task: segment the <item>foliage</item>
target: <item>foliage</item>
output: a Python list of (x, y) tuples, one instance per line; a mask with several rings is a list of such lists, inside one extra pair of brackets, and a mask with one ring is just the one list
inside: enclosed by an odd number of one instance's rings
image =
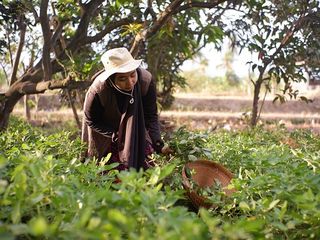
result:
[[(320, 210), (319, 206), (320, 156), (318, 150), (320, 146), (319, 137), (307, 131), (297, 131), (290, 133), (283, 129), (279, 128), (274, 131), (267, 131), (260, 128), (253, 130), (247, 130), (240, 132), (220, 132), (204, 136), (201, 146), (199, 139), (195, 145), (201, 150), (210, 149), (210, 158), (222, 164), (232, 171), (235, 177), (231, 185), (238, 190), (231, 198), (227, 198), (220, 192), (216, 192), (216, 195), (209, 195), (209, 199), (219, 207), (211, 210), (214, 215), (220, 216), (220, 222), (238, 224), (245, 219), (248, 228), (252, 228), (256, 231), (260, 231), (264, 238), (286, 239), (316, 238), (320, 235), (319, 220)], [(186, 154), (195, 147), (193, 137), (198, 136), (193, 133), (184, 132), (178, 134), (188, 141), (190, 147), (180, 149), (181, 153)], [(202, 154), (194, 156), (197, 158), (205, 156)], [(203, 191), (207, 194), (211, 191)]]
[[(319, 43), (318, 39), (319, 31), (315, 26), (319, 26), (319, 1), (308, 1), (308, 3), (299, 0), (295, 1), (249, 1), (245, 1), (242, 7), (246, 9), (240, 16), (231, 20), (232, 24), (228, 26), (226, 32), (230, 32), (234, 43), (242, 49), (246, 48), (258, 58), (249, 62), (252, 74), (251, 79), (255, 89), (254, 94), (251, 125), (255, 126), (258, 118), (258, 104), (261, 88), (265, 84), (267, 91), (271, 91), (271, 84), (274, 80), (277, 84), (282, 83), (284, 87), (277, 96), (275, 100), (285, 100), (285, 95), (295, 99), (299, 99), (299, 91), (292, 88), (292, 83), (306, 81), (306, 69), (310, 73), (316, 70), (314, 63), (317, 62), (319, 53), (318, 49)], [(314, 51), (315, 55), (311, 56), (309, 51)], [(302, 95), (301, 100), (307, 100)]]
[[(180, 70), (180, 66), (187, 60), (195, 56), (204, 47), (209, 43), (214, 43), (218, 48), (220, 45), (224, 34), (222, 28), (216, 25), (218, 23), (213, 21), (208, 17), (205, 21), (201, 21), (201, 14), (206, 15), (206, 11), (193, 10), (179, 15), (171, 20), (168, 24), (167, 28), (165, 28), (158, 34), (159, 36), (152, 38), (150, 42), (152, 51), (149, 51), (148, 59), (152, 59), (150, 65), (152, 70), (156, 70), (160, 84), (164, 97), (169, 96), (173, 93), (177, 86), (180, 87), (185, 87), (186, 83), (186, 80), (178, 74)], [(163, 103), (168, 103), (164, 106), (170, 106), (172, 102), (166, 102), (164, 98)], [(189, 25), (193, 25), (192, 29)]]
[[(135, 37), (145, 28), (150, 27), (156, 20), (156, 15), (161, 15), (168, 5), (168, 1), (158, 1), (150, 6), (145, 2), (133, 1), (108, 1), (104, 3), (94, 3), (94, 1), (88, 1), (76, 3), (72, 1), (62, 1), (49, 1), (49, 6), (47, 10), (50, 34), (59, 34), (59, 25), (63, 25), (62, 30), (58, 38), (50, 43), (52, 50), (51, 58), (54, 80), (63, 79), (67, 76), (71, 76), (75, 81), (86, 80), (103, 67), (99, 60), (99, 56), (107, 49), (124, 46), (130, 49)], [(213, 42), (218, 45), (223, 36), (223, 32), (219, 26), (214, 26), (214, 22), (211, 17), (204, 21), (200, 21), (200, 16), (206, 10), (196, 9), (191, 9), (187, 11), (177, 12), (170, 17), (159, 30), (145, 40), (145, 44), (139, 48), (139, 58), (145, 59), (155, 77), (158, 82), (159, 92), (163, 97), (164, 103), (170, 104), (170, 99), (175, 86), (183, 85), (185, 80), (178, 75), (179, 68), (181, 64), (209, 42)], [(13, 58), (19, 42), (21, 24), (26, 24), (27, 28), (23, 53), (26, 57), (21, 60), (19, 75), (22, 76), (30, 66), (36, 70), (40, 67), (39, 62), (33, 60), (42, 58), (43, 33), (39, 30), (41, 22), (39, 9), (42, 1), (4, 1), (0, 6), (2, 10), (0, 17), (1, 21), (0, 30), (3, 34), (0, 39), (0, 49), (7, 54), (2, 55), (3, 69), (7, 73), (11, 72)], [(88, 19), (84, 20), (83, 12), (86, 11)], [(92, 11), (94, 5), (97, 5), (96, 10)], [(88, 22), (88, 28), (84, 22)]]
[[(282, 82), (284, 87), (276, 99), (285, 100), (282, 95), (287, 94), (292, 98), (299, 98), (298, 92), (291, 87), (291, 82), (306, 81), (304, 71), (315, 77), (319, 70), (319, 1), (314, 0), (306, 2), (301, 0), (291, 1), (280, 1), (271, 0), (255, 1), (251, 0), (243, 1), (102, 1), (48, 1), (48, 5), (41, 14), (45, 1), (1, 1), (0, 28), (0, 43), (1, 59), (1, 68), (5, 73), (6, 79), (12, 72), (12, 81), (7, 93), (1, 100), (0, 129), (6, 128), (9, 113), (24, 94), (41, 93), (49, 89), (64, 88), (85, 88), (89, 81), (81, 82), (89, 79), (102, 66), (98, 56), (107, 49), (120, 46), (131, 47), (140, 39), (143, 44), (137, 44), (140, 57), (146, 60), (148, 66), (157, 81), (161, 104), (168, 106), (173, 101), (172, 94), (177, 87), (185, 86), (185, 79), (178, 74), (182, 63), (196, 54), (208, 43), (213, 43), (216, 49), (220, 49), (222, 38), (229, 37), (232, 41), (232, 50), (236, 45), (241, 50), (245, 48), (256, 54), (259, 58), (250, 63), (252, 72), (259, 73), (251, 78), (255, 88), (252, 115), (252, 125), (256, 124), (258, 116), (258, 104), (261, 86), (265, 85), (269, 91), (271, 81)], [(227, 67), (227, 80), (231, 83), (237, 83), (237, 76)], [(226, 56), (225, 61), (226, 66), (232, 62), (232, 56)], [(49, 84), (42, 84), (43, 76), (50, 79)], [(48, 44), (48, 51), (44, 51), (44, 43)], [(56, 81), (67, 78), (68, 82)], [(20, 64), (15, 64), (14, 60), (19, 60)], [(299, 99), (309, 101), (304, 96)]]
[[(22, 239), (38, 238), (45, 239), (160, 239), (206, 239), (307, 239), (320, 237), (319, 213), (320, 191), (319, 152), (320, 142), (318, 136), (306, 131), (288, 132), (280, 127), (273, 132), (262, 129), (246, 130), (239, 132), (191, 132), (183, 128), (177, 130), (168, 141), (170, 146), (175, 150), (175, 155), (169, 163), (163, 157), (156, 155), (157, 166), (145, 172), (128, 171), (120, 172), (113, 170), (114, 164), (97, 164), (93, 161), (79, 163), (79, 153), (84, 149), (78, 138), (71, 140), (68, 131), (47, 135), (14, 118), (7, 131), (0, 136), (0, 234), (5, 239), (17, 238)], [(220, 207), (213, 209), (200, 209), (197, 215), (179, 201), (185, 198), (181, 183), (181, 169), (184, 163), (199, 158), (207, 158), (221, 163), (234, 173), (232, 184), (237, 190), (231, 197), (220, 197), (213, 195), (209, 198)]]
[[(165, 239), (178, 238), (184, 228), (190, 230), (188, 239), (192, 239), (196, 236), (205, 236), (205, 228), (195, 216), (182, 207), (172, 207), (176, 200), (181, 197), (181, 193), (163, 187), (161, 181), (173, 168), (157, 168), (152, 171), (144, 172), (137, 172), (133, 171), (118, 173), (112, 169), (113, 165), (97, 165), (93, 162), (84, 164), (79, 162), (78, 156), (82, 149), (79, 139), (72, 141), (68, 140), (68, 133), (61, 133), (45, 136), (19, 121), (14, 121), (6, 133), (1, 136), (1, 199), (0, 231), (2, 236), (9, 238), (16, 236), (23, 238), (37, 237), (53, 239), (67, 239), (79, 237), (84, 238), (103, 239), (107, 238), (118, 239), (126, 238), (131, 239), (157, 239), (160, 235)], [(121, 183), (115, 183), (115, 176), (120, 179)], [(104, 171), (109, 171), (108, 175), (100, 175)]]
[(238, 95), (244, 91), (245, 84), (236, 84), (229, 82), (228, 76), (222, 77), (211, 77), (206, 75), (202, 73), (201, 68), (197, 69), (183, 72), (183, 76), (186, 80), (186, 86), (183, 88), (178, 88), (176, 92), (200, 93), (208, 95), (215, 95), (215, 96), (224, 94), (231, 95), (234, 93)]

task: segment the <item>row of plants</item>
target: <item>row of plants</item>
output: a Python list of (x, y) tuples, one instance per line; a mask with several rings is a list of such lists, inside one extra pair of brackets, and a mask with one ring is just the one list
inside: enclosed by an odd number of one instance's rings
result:
[[(259, 127), (254, 130), (205, 132), (193, 132), (183, 128), (178, 129), (169, 137), (168, 142), (175, 153), (170, 157), (155, 155), (156, 167), (145, 171), (129, 171), (119, 172), (113, 169), (116, 164), (108, 164), (107, 159), (99, 163), (88, 159), (85, 163), (81, 163), (80, 156), (84, 148), (79, 139), (71, 132), (65, 131), (49, 134), (34, 128), (20, 120), (13, 118), (7, 131), (0, 136), (0, 235), (2, 239), (185, 239), (318, 239), (320, 235), (320, 159), (319, 155), (320, 137), (307, 131), (288, 132), (280, 127), (273, 131)], [(191, 207), (182, 185), (181, 170), (185, 162), (207, 159), (216, 161), (228, 168), (235, 175), (230, 185), (237, 191), (228, 197), (219, 189), (207, 198), (218, 207), (196, 211)]]

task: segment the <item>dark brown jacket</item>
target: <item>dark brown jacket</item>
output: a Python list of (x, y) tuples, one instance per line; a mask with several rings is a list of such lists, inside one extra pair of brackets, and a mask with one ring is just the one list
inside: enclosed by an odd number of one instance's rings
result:
[[(84, 106), (84, 114), (82, 130), (82, 141), (87, 143), (87, 148), (86, 157), (95, 157), (99, 159), (106, 156), (111, 150), (112, 136), (120, 130), (122, 132), (127, 130), (119, 129), (124, 114), (119, 107), (119, 101), (116, 94), (120, 94), (117, 89), (113, 88), (109, 81), (102, 81), (95, 80), (90, 87), (86, 95)], [(153, 145), (158, 141), (161, 141), (157, 109), (155, 84), (150, 73), (146, 70), (141, 68), (137, 68), (138, 80), (136, 87), (140, 87), (139, 92), (141, 92), (141, 99), (143, 110), (146, 139), (150, 140)], [(123, 94), (123, 101), (128, 101), (130, 97)], [(139, 99), (135, 99), (136, 102)]]

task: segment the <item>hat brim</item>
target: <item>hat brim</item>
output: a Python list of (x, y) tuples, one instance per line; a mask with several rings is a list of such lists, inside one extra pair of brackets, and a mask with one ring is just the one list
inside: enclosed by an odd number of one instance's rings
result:
[(116, 73), (124, 73), (133, 71), (138, 68), (141, 64), (142, 60), (141, 59), (139, 60), (134, 60), (120, 66), (116, 68), (110, 69), (106, 69), (99, 74), (96, 78), (96, 80), (101, 81), (105, 81), (112, 75)]

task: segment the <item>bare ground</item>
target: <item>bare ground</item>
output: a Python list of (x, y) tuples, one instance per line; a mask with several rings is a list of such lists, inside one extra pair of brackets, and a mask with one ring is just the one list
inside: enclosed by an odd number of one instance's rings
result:
[[(160, 120), (165, 128), (175, 128), (184, 125), (191, 129), (208, 129), (225, 128), (223, 129), (243, 128), (248, 125), (249, 115), (252, 105), (252, 98), (240, 96), (209, 96), (211, 97), (188, 95), (181, 95), (176, 97), (172, 107), (168, 110), (162, 110), (160, 113)], [(307, 103), (300, 101), (289, 101), (283, 104), (278, 103), (274, 104), (271, 99), (267, 99), (264, 103), (260, 118), (261, 122), (271, 127), (280, 123), (285, 125), (289, 129), (303, 128), (310, 129), (315, 132), (320, 133), (320, 98), (314, 98), (312, 103)], [(51, 101), (47, 99), (39, 103), (39, 111), (32, 110), (31, 115), (31, 121), (34, 125), (46, 127), (51, 127), (57, 124), (74, 123), (73, 114), (70, 109), (58, 109), (55, 99)], [(17, 108), (13, 111), (15, 115), (23, 115), (23, 108)], [(78, 111), (81, 120), (82, 112)]]
[[(248, 123), (252, 106), (252, 98), (240, 96), (215, 96), (207, 97), (182, 95), (177, 97), (176, 98), (174, 103), (170, 110), (161, 112), (161, 117), (168, 121), (173, 121), (179, 124), (184, 124), (192, 128), (203, 129), (213, 129), (221, 127), (226, 129), (235, 128), (242, 128), (248, 125)], [(284, 104), (274, 103), (272, 99), (265, 100), (260, 116), (261, 122), (270, 126), (278, 124), (283, 124), (290, 129), (301, 128), (309, 128), (317, 132), (320, 132), (320, 98), (313, 98), (311, 103), (295, 100), (288, 101)]]

